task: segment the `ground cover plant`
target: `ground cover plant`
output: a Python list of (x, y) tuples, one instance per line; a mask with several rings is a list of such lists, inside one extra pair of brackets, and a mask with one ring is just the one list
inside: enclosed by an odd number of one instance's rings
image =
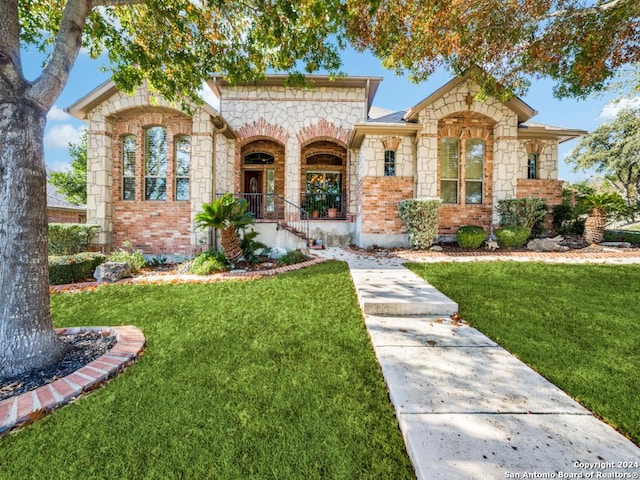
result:
[(460, 316), (528, 364), (600, 417), (640, 444), (640, 410), (637, 405), (640, 394), (640, 304), (640, 266), (554, 265), (534, 263), (500, 262), (484, 263), (409, 265), (409, 268), (424, 278), (446, 295), (459, 302)]
[(51, 303), (56, 326), (133, 324), (142, 329), (148, 341), (143, 357), (105, 387), (0, 440), (0, 478), (116, 478), (147, 479), (208, 478), (243, 479), (414, 478), (412, 470), (355, 297), (348, 270), (343, 263), (331, 262), (264, 280), (191, 285), (106, 286), (90, 292), (54, 295)]

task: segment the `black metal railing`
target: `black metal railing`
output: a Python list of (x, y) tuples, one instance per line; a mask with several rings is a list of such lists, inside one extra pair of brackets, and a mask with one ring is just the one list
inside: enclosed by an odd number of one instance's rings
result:
[(303, 209), (310, 213), (310, 219), (327, 220), (341, 220), (346, 219), (346, 196), (344, 192), (332, 193), (312, 193), (306, 192), (301, 194), (300, 203)]

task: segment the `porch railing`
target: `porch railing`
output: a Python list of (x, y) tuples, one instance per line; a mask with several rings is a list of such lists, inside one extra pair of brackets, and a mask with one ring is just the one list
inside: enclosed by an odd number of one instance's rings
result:
[(310, 193), (306, 192), (301, 194), (300, 203), (305, 210), (309, 212), (310, 218), (314, 220), (342, 220), (346, 219), (346, 196), (345, 192), (329, 193)]

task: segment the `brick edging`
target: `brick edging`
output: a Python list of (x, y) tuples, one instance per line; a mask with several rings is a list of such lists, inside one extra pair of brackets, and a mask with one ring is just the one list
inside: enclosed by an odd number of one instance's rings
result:
[(49, 413), (94, 389), (99, 387), (122, 371), (136, 360), (142, 351), (146, 342), (144, 335), (139, 329), (133, 326), (118, 326), (114, 327), (85, 327), (56, 329), (57, 334), (77, 334), (91, 331), (108, 332), (116, 336), (116, 344), (104, 354), (73, 373), (30, 391), (0, 401), (0, 437), (7, 434), (16, 428), (30, 424)]

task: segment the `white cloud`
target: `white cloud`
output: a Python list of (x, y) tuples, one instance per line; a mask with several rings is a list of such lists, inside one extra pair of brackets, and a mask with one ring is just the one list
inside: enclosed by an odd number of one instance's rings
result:
[(71, 170), (71, 166), (69, 162), (70, 161), (63, 161), (55, 160), (57, 161), (47, 162), (47, 170), (53, 172), (66, 172)]
[(62, 109), (56, 106), (53, 106), (47, 115), (47, 121), (70, 121), (73, 117)]
[(77, 143), (81, 140), (82, 127), (75, 127), (69, 124), (63, 124), (59, 125), (55, 125), (48, 129), (45, 134), (44, 141), (45, 147), (50, 148), (68, 148), (69, 143)]
[(621, 110), (628, 108), (640, 108), (640, 95), (632, 98), (624, 98), (619, 100), (615, 100), (608, 103), (604, 106), (599, 116), (601, 118), (606, 120), (610, 120), (615, 119)]

